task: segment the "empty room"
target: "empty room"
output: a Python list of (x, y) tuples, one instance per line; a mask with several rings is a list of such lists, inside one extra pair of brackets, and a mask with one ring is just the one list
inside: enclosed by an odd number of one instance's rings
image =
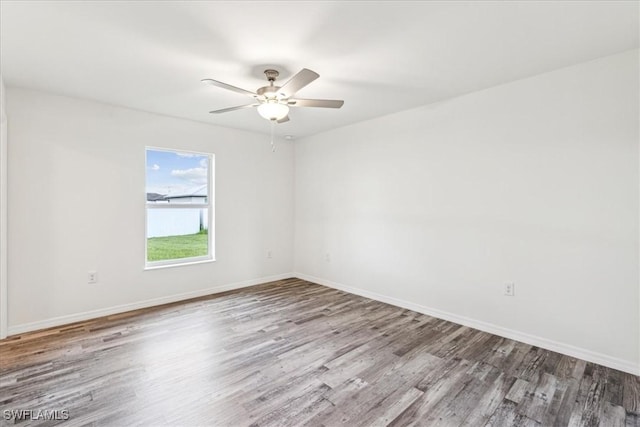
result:
[(640, 1), (14, 1), (0, 0), (0, 426), (448, 426), (640, 426)]

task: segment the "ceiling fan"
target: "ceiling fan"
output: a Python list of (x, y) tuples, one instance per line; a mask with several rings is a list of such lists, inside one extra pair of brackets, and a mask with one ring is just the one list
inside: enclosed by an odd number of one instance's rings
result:
[(261, 87), (253, 92), (211, 79), (203, 79), (201, 82), (226, 89), (252, 97), (255, 101), (250, 104), (210, 111), (210, 113), (217, 114), (241, 109), (257, 107), (258, 113), (264, 118), (273, 122), (282, 123), (289, 121), (288, 113), (290, 107), (306, 107), (339, 108), (344, 104), (344, 100), (301, 99), (293, 97), (298, 91), (319, 77), (317, 73), (308, 69), (303, 69), (295, 75), (281, 87), (274, 84), (279, 72), (272, 69), (264, 70), (269, 85)]

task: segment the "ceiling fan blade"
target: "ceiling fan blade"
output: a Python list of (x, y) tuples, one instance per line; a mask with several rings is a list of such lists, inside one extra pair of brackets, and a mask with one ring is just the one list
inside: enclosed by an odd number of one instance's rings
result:
[(231, 107), (227, 108), (218, 110), (210, 111), (210, 113), (215, 114), (223, 113), (252, 107), (256, 107), (260, 104), (248, 104), (246, 105)]
[(280, 88), (279, 91), (283, 96), (284, 98), (288, 98), (294, 95), (298, 91), (319, 77), (320, 75), (306, 68), (303, 69), (295, 75)]
[(290, 119), (288, 115), (283, 118), (277, 121), (277, 123), (284, 123), (289, 121)]
[(257, 97), (257, 94), (253, 92), (240, 88), (221, 82), (211, 79), (204, 79), (200, 82), (214, 86), (222, 88), (253, 97)]
[(333, 108), (341, 108), (345, 102), (342, 100), (332, 100), (310, 99), (288, 99), (288, 105), (295, 107), (310, 107)]

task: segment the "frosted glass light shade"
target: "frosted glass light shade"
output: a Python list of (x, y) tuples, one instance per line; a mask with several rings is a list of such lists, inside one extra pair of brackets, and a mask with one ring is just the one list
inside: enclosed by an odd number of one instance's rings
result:
[(289, 109), (287, 105), (274, 102), (265, 102), (257, 107), (258, 113), (264, 118), (268, 120), (279, 120), (287, 116)]

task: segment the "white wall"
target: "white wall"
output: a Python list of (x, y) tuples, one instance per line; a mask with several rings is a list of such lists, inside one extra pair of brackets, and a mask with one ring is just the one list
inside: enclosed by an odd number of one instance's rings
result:
[[(131, 307), (144, 302), (161, 302), (174, 295), (209, 293), (216, 287), (240, 283), (253, 283), (291, 272), (293, 232), (292, 203), (293, 150), (290, 143), (280, 142), (277, 153), (271, 153), (268, 136), (218, 127), (23, 89), (7, 88), (7, 107), (9, 122), (9, 266), (9, 332), (13, 333), (54, 323), (63, 323), (74, 318), (99, 314), (114, 307)], [(216, 262), (182, 267), (145, 271), (145, 150), (146, 145), (215, 153), (215, 226)], [(99, 284), (87, 285), (87, 270), (98, 270)], [(273, 258), (265, 258), (270, 248)]]
[[(406, 305), (519, 339), (639, 373), (639, 279), (638, 54), (636, 50), (521, 80), (440, 103), (353, 125), (299, 140), (295, 147), (295, 270), (304, 277)], [(503, 284), (512, 281), (516, 283), (516, 297), (503, 297)]]
[(7, 275), (7, 188), (7, 121), (5, 99), (5, 86), (2, 78), (0, 75), (0, 339), (6, 338), (8, 326)]

